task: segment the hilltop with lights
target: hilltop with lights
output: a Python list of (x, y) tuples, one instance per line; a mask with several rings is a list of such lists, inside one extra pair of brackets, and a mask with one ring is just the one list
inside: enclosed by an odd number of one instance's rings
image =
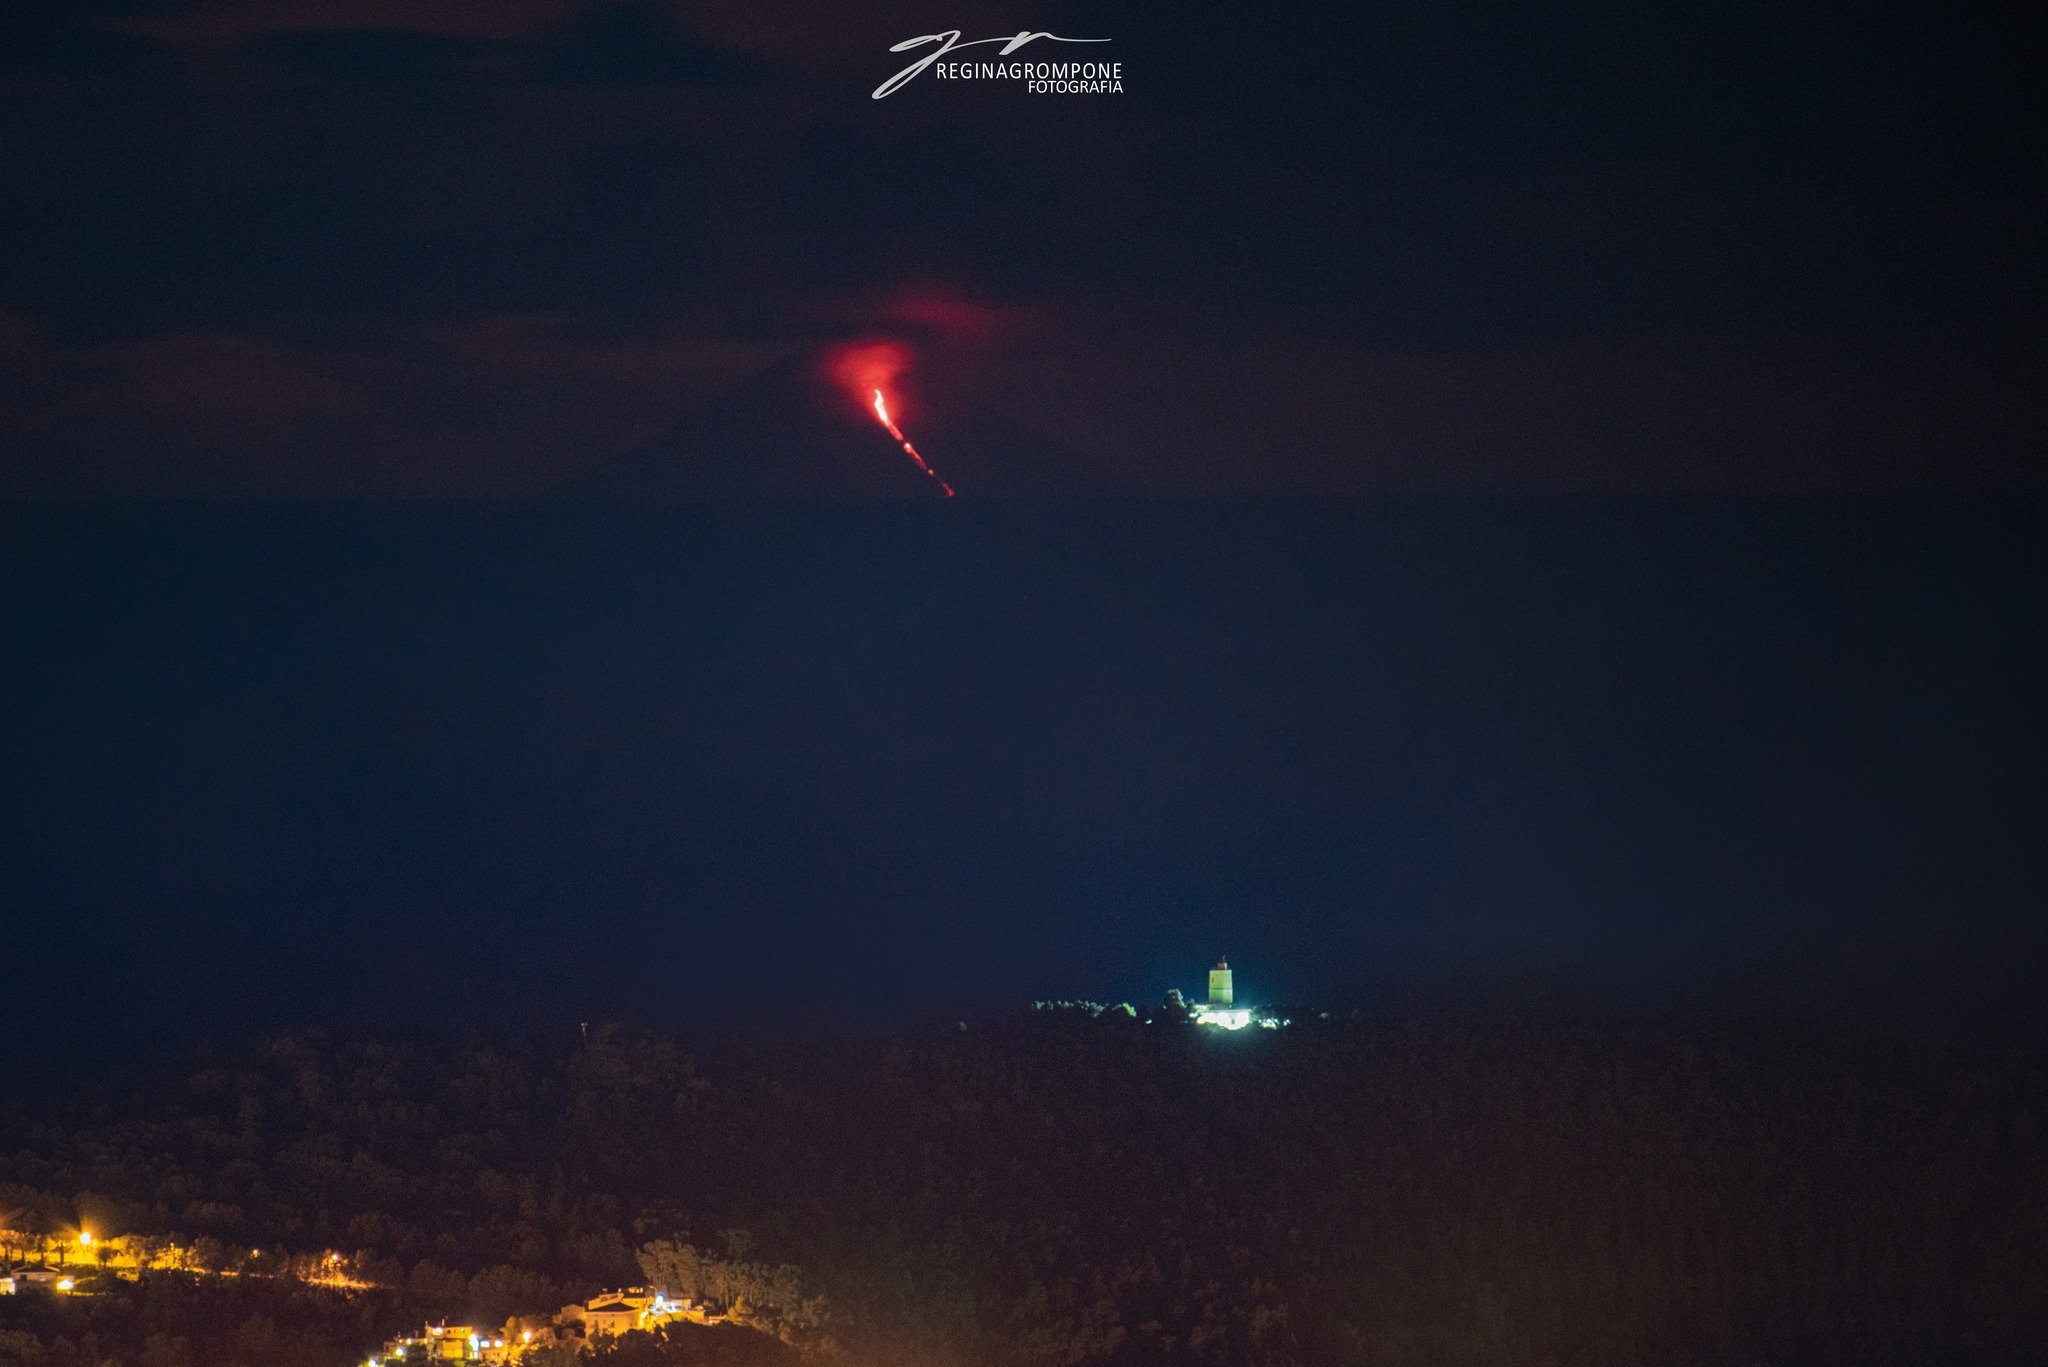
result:
[(1216, 1030), (1235, 1031), (1253, 1027), (1276, 1029), (1292, 1024), (1291, 1015), (1275, 1009), (1236, 1000), (1234, 974), (1226, 958), (1209, 971), (1205, 998), (1191, 1002), (1179, 988), (1168, 989), (1160, 1008), (1142, 1014), (1127, 1002), (1111, 1007), (1089, 1001), (1041, 1000), (1032, 1004), (1038, 1012), (1079, 1012), (1092, 1017), (1116, 1015), (1149, 1023), (1187, 1023)]
[[(1600, 1367), (1811, 1361), (1874, 1367), (2035, 1362), (2048, 1309), (2048, 1162), (2039, 1067), (1789, 1028), (1537, 1022), (1437, 1025), (1302, 1011), (1292, 1019), (1248, 1002), (1220, 962), (1200, 999), (1138, 1009), (1079, 1005), (896, 1032), (788, 1028), (680, 1036), (613, 1025), (549, 1041), (272, 1038), (122, 1090), (0, 1111), (0, 1224), (17, 1290), (0, 1298), (0, 1363), (8, 1367), (351, 1367), (499, 1361), (523, 1367), (1279, 1367), (1557, 1361)], [(1840, 1136), (1853, 1131), (1869, 1151), (1845, 1170)], [(1817, 1303), (1828, 1354), (1814, 1357)], [(1909, 1308), (1952, 1306), (1938, 1324)]]

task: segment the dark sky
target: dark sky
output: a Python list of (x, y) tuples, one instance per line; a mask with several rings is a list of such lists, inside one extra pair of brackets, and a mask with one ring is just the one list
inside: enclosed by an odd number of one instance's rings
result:
[(2048, 819), (2039, 700), (2048, 690), (2040, 502), (1922, 497), (1874, 500), (972, 502), (645, 511), (543, 508), (16, 509), (5, 522), (0, 587), (13, 607), (0, 694), (0, 856), (11, 902), (0, 997), (16, 1054), (96, 1039), (129, 1050), (259, 1021), (533, 1024), (620, 1015), (696, 1023), (766, 1010), (885, 1021), (994, 1013), (1043, 996), (1154, 1000), (1228, 952), (1250, 995), (1374, 1009), (1765, 1011), (1919, 1025), (2040, 1025)]
[[(1250, 994), (1368, 1007), (1810, 1011), (1835, 1018), (2042, 1024), (2044, 608), (2044, 58), (2038, 17), (2026, 6), (1288, 5), (585, 3), (580, 0), (10, 0), (0, 15), (0, 887), (6, 1056), (34, 1060), (281, 1020), (526, 1023), (813, 1010), (837, 1019), (984, 1013), (1047, 995), (1152, 998), (1229, 952)], [(949, 29), (1107, 38), (1123, 93), (1061, 96), (926, 75), (875, 101), (902, 39)], [(897, 412), (962, 496), (944, 503), (819, 367), (854, 344), (898, 348)], [(669, 501), (553, 497), (650, 468)]]
[[(530, 493), (633, 448), (758, 371), (853, 336), (888, 335), (916, 348), (905, 405), (934, 438), (970, 418), (1045, 434), (1074, 460), (1011, 470), (984, 492), (1066, 492), (1075, 460), (1139, 491), (2038, 489), (2044, 421), (2041, 25), (2031, 6), (1283, 4), (1262, 5), (633, 3), (568, 0), (11, 0), (0, 20), (0, 490), (29, 495)], [(869, 93), (905, 60), (890, 44), (952, 27), (979, 38), (1028, 28), (1112, 40), (1084, 51), (1123, 63), (1123, 94), (1051, 95), (922, 77), (880, 102)]]

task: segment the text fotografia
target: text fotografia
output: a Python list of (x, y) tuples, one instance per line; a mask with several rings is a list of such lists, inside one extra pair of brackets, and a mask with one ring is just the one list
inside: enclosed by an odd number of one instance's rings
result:
[(1068, 38), (1047, 32), (1022, 31), (1013, 36), (961, 42), (961, 30), (951, 30), (904, 40), (890, 47), (891, 52), (904, 52), (927, 46), (934, 49), (892, 76), (872, 92), (872, 99), (884, 98), (927, 69), (935, 69), (940, 78), (955, 80), (1024, 80), (1030, 90), (1042, 93), (1122, 93), (1120, 63), (942, 62), (942, 58), (960, 48), (1001, 43), (997, 57), (1007, 57), (1028, 44), (1040, 39), (1060, 43), (1102, 43), (1109, 39)]

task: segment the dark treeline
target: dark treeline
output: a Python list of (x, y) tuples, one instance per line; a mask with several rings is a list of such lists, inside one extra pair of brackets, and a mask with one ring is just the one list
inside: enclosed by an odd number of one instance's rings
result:
[(364, 1362), (363, 1347), (383, 1340), (382, 1326), (398, 1311), (397, 1297), (383, 1292), (350, 1297), (295, 1284), (257, 1279), (219, 1279), (180, 1274), (152, 1274), (135, 1287), (117, 1287), (86, 1297), (15, 1296), (0, 1302), (0, 1367), (333, 1367)]
[(1903, 1044), (1717, 1028), (1614, 1031), (1587, 1026), (1395, 1027), (1318, 1020), (1228, 1037), (1117, 1012), (1049, 1011), (993, 1027), (902, 1034), (695, 1041), (610, 1026), (570, 1045), (426, 1045), (296, 1036), (213, 1060), (140, 1089), (5, 1118), (0, 1179), (19, 1198), (68, 1204), (107, 1230), (212, 1237), (226, 1246), (355, 1251), (384, 1290), (306, 1317), (295, 1362), (359, 1362), (365, 1343), (419, 1315), (491, 1322), (644, 1277), (638, 1252), (656, 1241), (792, 1272), (822, 1309), (837, 1354), (870, 1364), (1425, 1364), (2022, 1363), (2048, 1351), (2048, 1153), (2039, 1128), (2048, 1096), (2028, 1059), (1986, 1061)]

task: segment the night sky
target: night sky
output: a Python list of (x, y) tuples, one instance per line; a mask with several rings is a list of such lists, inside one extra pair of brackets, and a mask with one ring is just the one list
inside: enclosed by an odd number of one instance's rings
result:
[[(2038, 1027), (2028, 983), (2048, 964), (2043, 736), (2047, 398), (2041, 26), (2020, 6), (1288, 5), (581, 3), (577, 0), (15, 0), (0, 31), (0, 811), (7, 1058), (36, 1056), (45, 1031), (93, 1053), (278, 1022), (569, 1026), (582, 1018), (951, 1020), (1053, 996), (1154, 999), (1228, 952), (1248, 996), (1372, 1010), (1798, 1012), (1842, 1020)], [(909, 36), (1102, 36), (1124, 91), (1070, 96), (924, 75), (876, 101)], [(897, 347), (892, 406), (961, 497), (942, 501), (830, 373), (849, 346)]]
[[(2039, 1026), (2043, 873), (2044, 516), (1968, 501), (1193, 503), (969, 503), (789, 506), (649, 512), (486, 509), (31, 510), (10, 515), (0, 574), (16, 610), (0, 710), (0, 802), (11, 903), (4, 1008), (28, 1052), (97, 1039), (121, 1050), (273, 1022), (555, 1028), (615, 1016), (701, 1024), (793, 1014), (880, 1023), (989, 1016), (1041, 996), (1153, 1001), (1229, 953), (1248, 996), (1373, 1012), (1767, 1012), (1946, 1030)], [(96, 1005), (53, 1018), (50, 995)]]
[[(0, 490), (34, 495), (511, 494), (541, 490), (641, 444), (770, 365), (852, 336), (884, 333), (918, 348), (905, 402), (937, 451), (950, 424), (1031, 432), (1073, 459), (1015, 463), (982, 492), (1069, 492), (1078, 460), (1111, 487), (1171, 493), (2039, 488), (2044, 384), (2041, 27), (2025, 6), (1383, 4), (1206, 6), (636, 3), (565, 0), (11, 0), (0, 23)], [(1084, 51), (1123, 63), (1123, 94), (1059, 97), (926, 75), (879, 102), (869, 93), (906, 61), (890, 44), (955, 27), (971, 39), (1031, 29), (1112, 40)]]

